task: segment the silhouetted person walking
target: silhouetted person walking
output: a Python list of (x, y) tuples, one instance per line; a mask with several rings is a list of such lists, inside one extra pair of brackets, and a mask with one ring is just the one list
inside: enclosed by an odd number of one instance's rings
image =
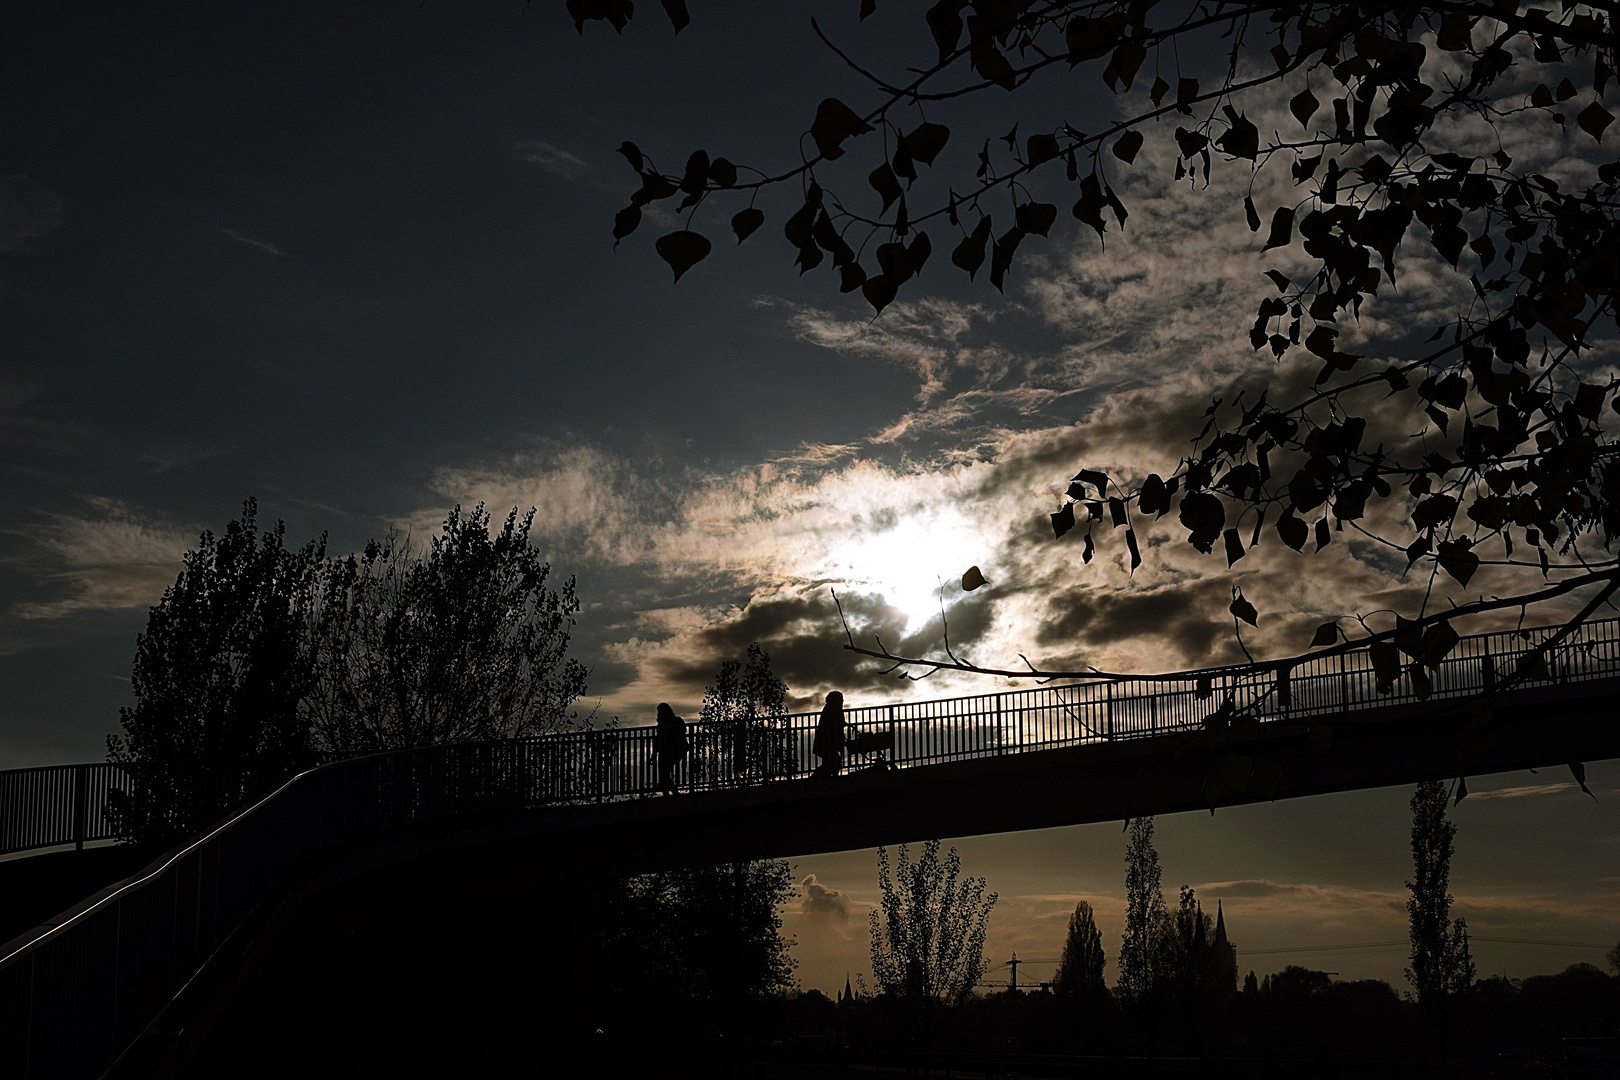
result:
[(821, 763), (812, 775), (819, 777), (829, 777), (837, 775), (841, 769), (843, 749), (845, 745), (845, 722), (843, 710), (843, 697), (840, 691), (828, 692), (825, 704), (817, 724), (811, 750), (821, 759)]
[(654, 741), (654, 750), (658, 760), (660, 790), (665, 794), (673, 794), (677, 792), (674, 779), (675, 768), (688, 752), (690, 745), (688, 740), (685, 721), (675, 713), (667, 703), (660, 703), (657, 709), (657, 728)]

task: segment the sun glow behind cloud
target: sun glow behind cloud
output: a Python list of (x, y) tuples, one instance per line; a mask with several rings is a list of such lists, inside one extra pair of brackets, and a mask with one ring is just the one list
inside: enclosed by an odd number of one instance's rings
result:
[(982, 546), (967, 518), (955, 507), (946, 507), (924, 516), (920, 514), (896, 522), (893, 526), (869, 533), (852, 535), (829, 554), (829, 569), (843, 577), (848, 584), (879, 596), (905, 616), (905, 632), (915, 632), (934, 619), (953, 591), (946, 586), (970, 564), (976, 546)]

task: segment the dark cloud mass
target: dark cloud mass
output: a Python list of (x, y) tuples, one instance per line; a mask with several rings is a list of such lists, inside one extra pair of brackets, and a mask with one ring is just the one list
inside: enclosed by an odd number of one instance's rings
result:
[(1037, 642), (1050, 648), (1078, 645), (1102, 646), (1132, 638), (1153, 638), (1168, 644), (1189, 666), (1206, 666), (1231, 661), (1237, 649), (1231, 638), (1230, 618), (1224, 616), (1230, 586), (1219, 580), (1201, 580), (1188, 583), (1177, 583), (1142, 591), (1112, 591), (1094, 586), (1078, 586), (1065, 590), (1048, 600), (1046, 615), (1037, 632)]

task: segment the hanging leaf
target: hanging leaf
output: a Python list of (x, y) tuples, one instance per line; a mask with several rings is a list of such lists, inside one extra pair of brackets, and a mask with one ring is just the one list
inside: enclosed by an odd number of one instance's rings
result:
[(1595, 139), (1600, 142), (1606, 129), (1613, 121), (1613, 115), (1598, 102), (1594, 99), (1576, 118), (1577, 124)]
[(962, 587), (964, 591), (971, 592), (988, 583), (977, 565), (972, 565), (962, 576)]
[(1457, 783), (1453, 804), (1454, 807), (1459, 804), (1468, 794), (1465, 777), (1459, 777)]
[(1018, 228), (1027, 234), (1047, 236), (1051, 227), (1055, 222), (1057, 214), (1057, 206), (1048, 203), (1032, 202), (1020, 205), (1015, 208), (1015, 220)]
[(1283, 767), (1277, 762), (1256, 758), (1250, 781), (1250, 787), (1255, 795), (1273, 800), (1283, 774)]
[(616, 248), (619, 241), (630, 234), (639, 226), (642, 215), (640, 208), (633, 204), (621, 210), (615, 216), (613, 234)]
[(1336, 622), (1330, 622), (1319, 625), (1310, 644), (1310, 648), (1330, 646), (1337, 643), (1339, 632)]
[(1253, 770), (1253, 760), (1248, 756), (1228, 752), (1222, 759), (1219, 766), (1219, 775), (1225, 785), (1240, 792), (1246, 789)]
[(1115, 50), (1103, 74), (1103, 78), (1113, 92), (1129, 91), (1136, 75), (1147, 54), (1145, 46), (1135, 40), (1128, 40), (1121, 43)]
[(1290, 102), (1290, 111), (1299, 122), (1303, 128), (1307, 128), (1309, 120), (1320, 105), (1319, 100), (1307, 89), (1294, 97)]
[(1134, 529), (1128, 529), (1126, 535), (1126, 543), (1131, 562), (1130, 569), (1132, 573), (1140, 566), (1142, 561), (1136, 535)]
[(1398, 648), (1390, 641), (1379, 641), (1370, 645), (1368, 650), (1370, 661), (1374, 669), (1377, 691), (1381, 695), (1390, 693), (1400, 674), (1400, 661)]
[(975, 276), (977, 269), (983, 264), (991, 231), (991, 218), (986, 216), (981, 218), (972, 233), (964, 238), (953, 251), (951, 259), (954, 265), (968, 273), (971, 281)]
[(901, 136), (901, 145), (911, 159), (928, 165), (932, 164), (949, 140), (950, 132), (948, 127), (940, 124), (924, 122), (911, 132)]
[(960, 13), (961, 5), (950, 0), (940, 0), (925, 12), (925, 19), (932, 34), (938, 50), (939, 61), (943, 63), (955, 51), (964, 26), (963, 20)]
[[(1075, 523), (1073, 503), (1069, 503), (1056, 512), (1050, 515), (1051, 522), (1056, 538), (1060, 538), (1073, 529)], [(1090, 538), (1088, 533), (1088, 542)]]
[(764, 222), (765, 218), (762, 211), (754, 207), (748, 207), (734, 215), (731, 221), (731, 225), (739, 244), (760, 227)]
[(1056, 158), (1059, 154), (1059, 147), (1055, 136), (1050, 133), (1039, 133), (1026, 138), (1026, 156), (1029, 165), (1035, 166)]
[(616, 151), (624, 156), (634, 170), (642, 173), (645, 163), (644, 156), (635, 143), (628, 141), (623, 141)]
[(723, 157), (717, 157), (710, 162), (708, 168), (708, 177), (717, 187), (728, 188), (736, 186), (738, 177), (736, 165)]
[(1258, 231), (1262, 223), (1251, 196), (1245, 196), (1244, 205), (1246, 222), (1251, 232)]
[(1240, 589), (1234, 589), (1234, 598), (1229, 606), (1229, 612), (1237, 619), (1248, 623), (1252, 626), (1257, 627), (1257, 610), (1243, 595)]
[(1274, 213), (1271, 224), (1270, 233), (1263, 247), (1263, 251), (1278, 247), (1286, 247), (1291, 243), (1294, 217), (1294, 209), (1290, 207), (1278, 207)]
[(1115, 142), (1112, 151), (1117, 158), (1128, 164), (1133, 163), (1144, 142), (1144, 136), (1138, 131), (1128, 131)]
[(847, 138), (871, 132), (873, 127), (837, 98), (827, 98), (821, 102), (810, 132), (820, 154), (828, 160), (835, 160), (845, 154), (841, 143)]
[(1583, 762), (1573, 761), (1568, 764), (1572, 775), (1582, 791), (1595, 800), (1595, 796), (1588, 787), (1586, 781), (1586, 773)]
[(1157, 473), (1148, 475), (1138, 494), (1138, 505), (1141, 512), (1161, 515), (1170, 509), (1170, 495), (1164, 482)]
[(681, 230), (661, 236), (655, 243), (655, 251), (674, 270), (674, 281), (678, 282), (684, 273), (708, 255), (711, 249), (711, 242), (699, 233), (688, 230)]
[(1440, 542), (1437, 547), (1437, 559), (1441, 569), (1465, 587), (1480, 565), (1480, 558), (1471, 551), (1472, 541), (1464, 536), (1453, 540)]
[(896, 297), (899, 282), (887, 272), (866, 278), (861, 287), (863, 296), (873, 306), (875, 313), (880, 313)]
[(1223, 533), (1225, 552), (1229, 568), (1246, 555), (1247, 550), (1236, 528), (1229, 528)]
[(1280, 539), (1289, 547), (1296, 551), (1301, 551), (1309, 536), (1309, 528), (1304, 520), (1298, 517), (1290, 510), (1277, 522), (1276, 530)]
[(882, 212), (886, 213), (893, 202), (902, 197), (903, 192), (896, 176), (889, 163), (885, 162), (869, 174), (868, 180), (870, 185), (882, 198)]
[(678, 35), (690, 22), (690, 18), (685, 0), (661, 0), (662, 6), (673, 27), (674, 33)]
[(1178, 519), (1189, 532), (1188, 542), (1203, 554), (1210, 554), (1216, 540), (1220, 538), (1226, 520), (1224, 505), (1219, 498), (1206, 492), (1196, 492), (1183, 496)]

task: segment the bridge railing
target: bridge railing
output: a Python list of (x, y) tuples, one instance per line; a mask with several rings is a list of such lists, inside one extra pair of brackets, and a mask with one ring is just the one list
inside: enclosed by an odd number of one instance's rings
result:
[[(847, 769), (876, 762), (906, 767), (1196, 730), (1223, 701), (1267, 721), (1353, 715), (1394, 705), (1475, 695), (1496, 686), (1557, 628), (1535, 628), (1464, 636), (1432, 670), (1403, 657), (1403, 672), (1387, 693), (1378, 693), (1376, 672), (1367, 648), (1306, 660), (1286, 669), (1275, 663), (1218, 668), (1176, 677), (1065, 684), (980, 695), (849, 708), (844, 712), (853, 732), (868, 736), (845, 755)], [(200, 808), (186, 819), (204, 822), (266, 793), (296, 770), (292, 759), (250, 762), (185, 762), (131, 767), (104, 763), (0, 771), (0, 854), (115, 838), (129, 831), (118, 815), (119, 798), (158, 786)], [(625, 727), (553, 734), (499, 745), (506, 749), (481, 751), (517, 801), (528, 806), (637, 797), (657, 792), (659, 775), (652, 727)], [(675, 772), (678, 785), (689, 790), (725, 788), (807, 776), (818, 762), (812, 750), (818, 713), (799, 713), (743, 724), (689, 724), (690, 752)], [(1620, 674), (1620, 619), (1585, 623), (1547, 657), (1547, 670), (1525, 683), (1574, 682)]]

